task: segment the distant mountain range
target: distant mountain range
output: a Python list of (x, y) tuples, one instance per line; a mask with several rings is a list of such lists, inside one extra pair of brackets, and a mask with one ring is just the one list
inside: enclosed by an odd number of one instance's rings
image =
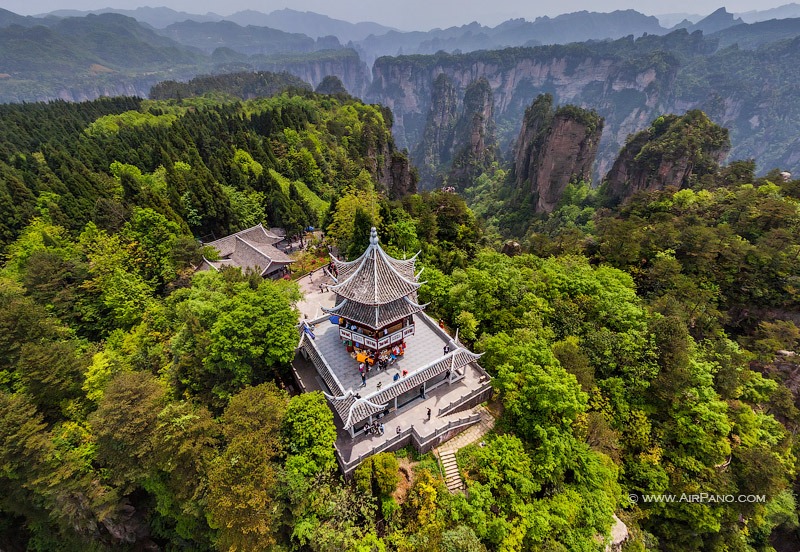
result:
[(512, 19), (493, 27), (476, 23), (443, 29), (403, 32), (372, 22), (352, 23), (316, 13), (284, 9), (266, 13), (250, 10), (237, 12), (227, 16), (214, 13), (193, 14), (162, 7), (145, 7), (129, 10), (107, 8), (93, 11), (57, 10), (39, 17), (25, 17), (0, 10), (0, 27), (13, 24), (28, 26), (40, 24), (50, 26), (61, 18), (85, 16), (89, 14), (114, 13), (131, 17), (184, 45), (197, 48), (209, 54), (219, 47), (227, 48), (244, 55), (310, 52), (347, 46), (354, 48), (370, 67), (377, 58), (386, 55), (431, 54), (440, 51), (452, 53), (491, 49), (613, 39), (631, 35), (637, 37), (646, 34), (662, 35), (679, 28), (687, 29), (690, 33), (699, 30), (707, 34), (745, 23), (752, 23), (777, 18), (800, 17), (800, 4), (792, 3), (773, 9), (732, 14), (721, 8), (705, 17), (697, 14), (668, 14), (660, 16), (648, 16), (633, 10), (622, 10), (606, 13), (581, 11), (552, 17), (540, 17), (532, 21)]
[(338, 75), (351, 92), (359, 93), (365, 89), (369, 79), (367, 67), (354, 50), (341, 47), (336, 38), (314, 40), (309, 37), (261, 27), (241, 27), (232, 22), (176, 23), (165, 29), (157, 30), (132, 18), (116, 13), (60, 18), (27, 18), (2, 10), (0, 14), (0, 102), (41, 101), (59, 99), (78, 101), (104, 96), (123, 95), (147, 96), (151, 87), (162, 80), (187, 80), (199, 74), (268, 70), (277, 72), (288, 71), (315, 86), (327, 75)]
[(225, 16), (210, 12), (204, 15), (192, 14), (163, 7), (142, 7), (132, 10), (106, 8), (98, 10), (56, 10), (38, 17), (82, 17), (89, 14), (115, 13), (131, 17), (156, 29), (163, 29), (173, 24), (191, 20), (199, 23), (229, 21), (244, 26), (268, 27), (290, 33), (301, 33), (313, 38), (335, 36), (344, 43), (361, 40), (372, 34), (379, 35), (395, 29), (371, 22), (352, 23), (312, 12), (304, 12), (288, 9), (277, 10), (268, 14), (251, 10), (241, 11)]
[[(513, 19), (492, 27), (473, 24), (423, 32), (402, 32), (371, 24), (354, 24), (307, 12), (287, 10), (265, 14), (243, 12), (223, 19), (215, 14), (196, 16), (163, 8), (141, 8), (135, 12), (143, 21), (117, 13), (63, 17), (75, 12), (55, 12), (44, 17), (21, 16), (0, 8), (0, 103), (60, 99), (78, 101), (105, 95), (146, 95), (160, 80), (186, 81), (197, 75), (260, 71), (288, 72), (316, 87), (330, 74), (339, 78), (349, 93), (389, 106), (394, 112), (397, 143), (413, 152), (432, 149), (420, 142), (426, 132), (434, 80), (445, 72), (450, 81), (442, 84), (442, 96), (457, 113), (467, 89), (482, 76), (490, 85), (501, 155), (507, 155), (520, 117), (537, 93), (550, 92), (557, 102), (574, 102), (597, 111), (607, 119), (598, 161), (606, 164), (630, 133), (643, 129), (658, 114), (699, 108), (732, 130), (734, 156), (755, 156), (764, 167), (779, 166), (800, 172), (800, 146), (795, 131), (800, 125), (796, 91), (800, 85), (800, 18), (776, 19), (746, 24), (743, 17), (758, 18), (775, 10), (737, 16), (722, 9), (696, 21), (685, 20), (671, 33), (655, 17), (628, 10), (605, 13), (580, 12), (532, 21)], [(271, 21), (275, 28), (254, 24)], [(793, 13), (791, 4), (779, 13)]]

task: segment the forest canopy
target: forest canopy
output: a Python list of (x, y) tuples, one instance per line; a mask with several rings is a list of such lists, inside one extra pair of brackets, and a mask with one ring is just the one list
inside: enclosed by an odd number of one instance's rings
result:
[[(331, 96), (301, 90), (245, 101), (209, 96), (167, 100), (109, 99), (92, 102), (0, 106), (0, 244), (3, 256), (0, 289), (0, 548), (37, 550), (178, 549), (194, 550), (603, 551), (616, 515), (630, 531), (624, 550), (768, 550), (797, 531), (797, 371), (798, 184), (775, 173), (756, 179), (752, 163), (731, 164), (684, 188), (645, 192), (610, 208), (588, 183), (572, 184), (553, 213), (529, 219), (516, 246), (499, 253), (502, 227), (492, 216), (494, 190), (506, 176), (499, 166), (478, 178), (466, 201), (452, 191), (398, 194), (383, 155), (395, 156), (388, 112), (338, 93)], [(309, 226), (321, 227), (329, 245), (351, 259), (365, 249), (369, 227), (376, 226), (386, 251), (399, 257), (419, 251), (426, 281), (418, 299), (482, 357), (480, 362), (493, 377), (495, 430), (457, 453), (466, 492), (450, 494), (434, 457), (405, 450), (372, 455), (347, 482), (337, 472), (334, 417), (322, 393), (290, 394), (291, 363), (298, 340), (298, 285), (291, 280), (271, 281), (236, 270), (194, 273), (207, 241), (259, 223), (297, 233)], [(644, 495), (696, 495), (764, 497), (755, 501), (645, 502)]]

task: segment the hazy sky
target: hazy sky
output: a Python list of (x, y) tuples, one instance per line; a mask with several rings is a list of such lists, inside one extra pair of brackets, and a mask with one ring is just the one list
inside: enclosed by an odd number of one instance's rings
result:
[[(287, 7), (297, 10), (307, 10), (354, 22), (368, 20), (403, 29), (427, 30), (433, 27), (443, 27), (463, 24), (476, 20), (482, 23), (493, 25), (512, 17), (523, 17), (530, 20), (542, 15), (554, 16), (559, 14), (583, 10), (605, 12), (620, 9), (633, 9), (650, 15), (681, 12), (703, 14), (710, 13), (721, 6), (718, 0), (640, 0), (636, 2), (621, 0), (563, 0), (556, 2), (520, 0), (297, 0), (290, 2), (281, 0), (1, 0), (0, 7), (20, 14), (31, 15), (67, 8), (85, 10), (109, 7), (131, 9), (144, 5), (169, 7), (176, 10), (197, 13), (213, 12), (224, 15), (247, 9), (267, 12)], [(725, 5), (730, 12), (742, 12), (757, 9), (762, 10), (788, 3), (793, 0), (727, 0)]]

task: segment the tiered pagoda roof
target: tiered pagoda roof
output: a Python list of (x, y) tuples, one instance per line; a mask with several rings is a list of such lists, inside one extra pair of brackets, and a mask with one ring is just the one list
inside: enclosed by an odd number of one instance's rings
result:
[[(304, 321), (300, 325), (300, 347), (315, 366), (331, 406), (352, 436), (365, 421), (392, 408), (401, 409), (441, 385), (452, 385), (481, 369), (476, 362), (480, 356), (471, 352), (459, 342), (457, 334), (453, 339), (423, 312), (424, 306), (417, 303), (417, 292), (421, 285), (415, 272), (416, 256), (406, 260), (394, 259), (381, 248), (376, 229), (372, 227), (369, 246), (364, 254), (354, 261), (344, 262), (334, 259), (334, 284), (328, 287), (336, 293), (336, 306), (323, 309), (327, 314), (341, 316), (347, 325), (328, 316), (313, 320), (314, 328)], [(365, 374), (356, 371), (356, 363), (341, 342), (359, 334), (368, 348), (377, 351), (402, 342), (404, 350), (407, 339), (410, 347), (394, 359), (391, 367), (379, 365), (368, 385)], [(364, 327), (389, 331), (370, 333), (363, 331)], [(352, 321), (358, 327), (348, 328)], [(394, 323), (400, 321), (402, 325), (394, 327)], [(362, 343), (353, 337), (352, 342)]]
[(387, 254), (380, 245), (376, 229), (372, 227), (369, 247), (357, 260), (346, 262), (333, 258), (336, 269), (335, 284), (328, 287), (337, 294), (335, 306), (324, 311), (362, 324), (373, 329), (378, 329), (422, 310), (425, 306), (417, 304), (417, 291), (421, 285), (418, 279), (420, 273), (415, 273), (416, 255), (410, 259), (404, 260), (395, 259)]
[(337, 315), (349, 320), (355, 320), (372, 329), (378, 329), (387, 326), (396, 321), (423, 310), (426, 305), (420, 305), (413, 299), (408, 296), (383, 305), (370, 306), (343, 298), (335, 307), (323, 310), (328, 313)]

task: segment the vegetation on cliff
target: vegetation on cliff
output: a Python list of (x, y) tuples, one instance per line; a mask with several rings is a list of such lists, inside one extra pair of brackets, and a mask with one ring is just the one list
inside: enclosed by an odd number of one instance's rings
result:
[(630, 137), (605, 179), (603, 193), (612, 201), (620, 201), (638, 191), (660, 189), (670, 186), (678, 188), (690, 186), (707, 176), (714, 176), (719, 170), (719, 164), (726, 156), (730, 147), (729, 131), (711, 122), (705, 113), (693, 109), (682, 116), (672, 115), (662, 116), (653, 121), (649, 128)]
[(273, 73), (265, 71), (258, 72), (245, 72), (221, 75), (198, 76), (187, 82), (165, 81), (160, 82), (151, 88), (149, 97), (156, 100), (179, 99), (205, 95), (214, 92), (228, 95), (243, 99), (251, 99), (256, 97), (273, 96), (290, 89), (310, 89), (310, 85), (297, 77), (286, 73)]

